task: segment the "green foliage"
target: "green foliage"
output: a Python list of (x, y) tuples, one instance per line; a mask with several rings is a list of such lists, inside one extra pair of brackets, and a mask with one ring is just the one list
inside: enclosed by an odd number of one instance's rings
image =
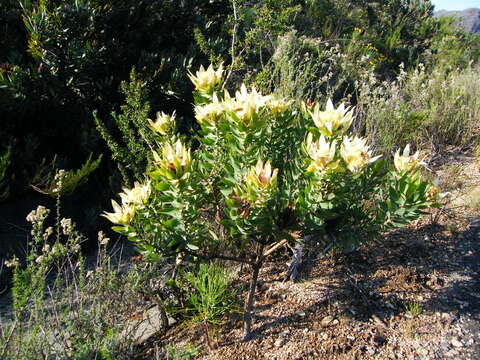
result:
[(10, 165), (11, 157), (11, 150), (9, 147), (6, 152), (4, 154), (0, 154), (0, 201), (2, 201), (6, 199), (9, 195), (9, 180), (7, 176), (7, 171)]
[(344, 98), (351, 88), (355, 75), (347, 70), (343, 55), (338, 47), (333, 47), (320, 40), (297, 35), (294, 31), (277, 39), (275, 52), (268, 63), (254, 80), (255, 84), (265, 91), (274, 91), (280, 96), (296, 99), (306, 99), (325, 102), (329, 98)]
[[(4, 143), (15, 142), (14, 161), (12, 172), (15, 176), (15, 192), (24, 191), (42, 158), (51, 158), (56, 154), (74, 164), (89, 154), (103, 152), (105, 148), (93, 124), (91, 114), (97, 108), (99, 118), (106, 119), (113, 110), (118, 112), (122, 100), (120, 83), (127, 79), (132, 68), (136, 68), (150, 97), (165, 111), (177, 109), (182, 131), (188, 131), (191, 99), (191, 86), (185, 73), (193, 62), (203, 58), (198, 48), (193, 32), (194, 28), (201, 28), (207, 42), (223, 41), (219, 30), (225, 27), (221, 10), (228, 1), (178, 1), (124, 0), (112, 2), (108, 0), (69, 0), (21, 1), (5, 0), (0, 6), (2, 28), (0, 64), (0, 105), (2, 109), (2, 126), (0, 138)], [(121, 137), (114, 125), (106, 124), (114, 139)], [(38, 148), (31, 152), (29, 138), (34, 138)]]
[(480, 36), (477, 34), (466, 33), (459, 25), (459, 19), (451, 16), (449, 17), (442, 17), (437, 20), (438, 24), (438, 30), (433, 37), (429, 56), (426, 57), (426, 63), (439, 70), (447, 72), (458, 69), (466, 69), (472, 62), (477, 63), (480, 57)]
[(112, 112), (112, 119), (117, 132), (120, 132), (121, 137), (118, 142), (115, 136), (108, 130), (106, 125), (101, 121), (96, 112), (93, 112), (98, 130), (106, 142), (112, 153), (112, 157), (116, 162), (126, 184), (132, 183), (134, 179), (140, 179), (146, 168), (149, 155), (149, 149), (152, 145), (153, 141), (153, 137), (148, 130), (148, 118), (150, 109), (150, 105), (146, 100), (146, 91), (145, 84), (138, 77), (134, 69), (130, 74), (130, 81), (121, 83), (122, 91), (125, 97), (126, 104), (121, 106), (121, 113), (119, 114)]
[(232, 303), (235, 298), (235, 294), (231, 292), (230, 285), (230, 276), (224, 268), (214, 264), (200, 264), (198, 270), (187, 272), (183, 276), (189, 287), (193, 288), (193, 292), (188, 295), (187, 302), (187, 307), (191, 306), (198, 314), (200, 321), (208, 323), (215, 323), (219, 317), (232, 310)]
[(41, 193), (54, 197), (60, 196), (62, 197), (70, 195), (79, 187), (87, 181), (91, 173), (97, 169), (101, 162), (103, 155), (100, 155), (96, 160), (92, 160), (92, 154), (90, 154), (88, 158), (81, 168), (76, 170), (58, 170), (56, 163), (56, 157), (48, 164), (42, 163), (33, 181), (35, 185), (32, 184), (33, 189)]
[(212, 348), (212, 341), (210, 335), (210, 324), (216, 324), (219, 318), (234, 309), (235, 305), (235, 293), (232, 293), (230, 287), (230, 276), (224, 268), (214, 264), (200, 264), (198, 270), (186, 273), (182, 276), (192, 291), (187, 295), (186, 308), (192, 308), (196, 314), (196, 318), (204, 325), (206, 339), (209, 347)]
[(410, 315), (414, 317), (418, 317), (422, 312), (422, 307), (420, 303), (418, 302), (409, 302), (405, 304), (405, 309)]
[(202, 346), (194, 346), (188, 343), (184, 346), (180, 346), (175, 343), (169, 343), (166, 347), (166, 360), (186, 360), (194, 358), (200, 353)]

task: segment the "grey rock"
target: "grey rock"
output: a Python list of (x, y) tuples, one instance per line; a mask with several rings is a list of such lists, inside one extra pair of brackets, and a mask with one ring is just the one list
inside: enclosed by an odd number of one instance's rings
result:
[[(155, 306), (144, 312), (141, 318), (129, 321), (126, 325), (122, 333), (122, 338), (129, 339), (136, 345), (143, 343), (151, 337), (156, 334), (163, 330), (167, 330), (162, 327), (161, 312), (158, 306)], [(176, 320), (168, 316), (168, 327), (176, 323)]]

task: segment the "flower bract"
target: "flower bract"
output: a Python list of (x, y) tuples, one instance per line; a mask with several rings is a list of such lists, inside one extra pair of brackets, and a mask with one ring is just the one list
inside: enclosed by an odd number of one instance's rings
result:
[(318, 171), (322, 172), (329, 169), (335, 169), (339, 167), (339, 162), (334, 160), (336, 152), (336, 142), (334, 141), (329, 144), (326, 138), (322, 134), (318, 141), (313, 141), (313, 135), (310, 133), (307, 138), (306, 145), (306, 150), (312, 161), (310, 165), (307, 170), (309, 172), (313, 172)]
[(216, 71), (211, 63), (207, 69), (206, 69), (201, 65), (199, 69), (194, 76), (190, 71), (188, 75), (192, 82), (195, 86), (196, 90), (205, 93), (211, 93), (215, 86), (222, 82), (223, 72), (223, 64), (221, 64)]
[(270, 98), (270, 96), (265, 96), (260, 93), (259, 94), (254, 86), (249, 93), (246, 87), (243, 83), (240, 90), (236, 92), (234, 99), (226, 92), (224, 104), (226, 110), (234, 114), (238, 120), (247, 126), (251, 124), (255, 116), (257, 116), (262, 108), (266, 105)]
[(162, 112), (158, 112), (157, 115), (156, 121), (154, 122), (150, 119), (148, 119), (149, 124), (151, 129), (163, 135), (166, 135), (168, 130), (171, 125), (175, 120), (175, 111), (171, 116)]
[(341, 155), (347, 165), (347, 167), (350, 171), (354, 173), (358, 172), (361, 168), (369, 163), (376, 161), (381, 156), (372, 157), (371, 150), (370, 152), (369, 147), (366, 143), (366, 139), (361, 138), (356, 136), (352, 139), (346, 136), (345, 136), (342, 143), (340, 151), (341, 151)]
[(410, 155), (410, 144), (407, 144), (401, 156), (398, 149), (394, 156), (394, 163), (396, 170), (400, 173), (410, 172), (416, 169), (421, 163), (419, 159), (419, 154), (418, 150), (415, 154)]
[(305, 106), (305, 109), (311, 117), (315, 124), (323, 135), (329, 137), (339, 134), (343, 134), (350, 126), (353, 119), (353, 109), (346, 107), (343, 102), (336, 110), (331, 100), (327, 101), (326, 109), (323, 111), (320, 110), (320, 106), (317, 102), (313, 107), (313, 109)]
[(112, 200), (113, 212), (111, 213), (105, 212), (100, 216), (103, 216), (113, 223), (121, 225), (128, 225), (132, 219), (135, 213), (135, 207), (130, 205), (124, 204), (120, 205), (114, 200)]
[(191, 156), (190, 149), (188, 149), (182, 144), (179, 139), (173, 146), (167, 142), (162, 149), (162, 157), (157, 152), (153, 151), (154, 160), (160, 174), (171, 180), (179, 179), (183, 177), (190, 167), (191, 161)]

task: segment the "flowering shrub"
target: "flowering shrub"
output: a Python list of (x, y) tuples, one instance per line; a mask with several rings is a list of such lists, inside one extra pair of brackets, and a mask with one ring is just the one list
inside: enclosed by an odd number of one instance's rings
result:
[(292, 101), (264, 95), (243, 85), (232, 97), (227, 91), (220, 91), (222, 83), (222, 68), (215, 70), (211, 66), (206, 70), (202, 69), (190, 77), (195, 86), (195, 113), (201, 129), (196, 150), (192, 151), (182, 139), (166, 136), (163, 130), (173, 118), (162, 114), (160, 124), (150, 126), (157, 134), (157, 150), (153, 149), (153, 161), (148, 167), (146, 184), (138, 184), (120, 194), (122, 204), (113, 203), (114, 212), (104, 215), (116, 225), (115, 230), (130, 237), (149, 260), (181, 255), (201, 259), (217, 258), (242, 262), (251, 266), (252, 274), (249, 292), (245, 301), (244, 337), (250, 337), (251, 313), (259, 271), (266, 257), (287, 241), (293, 241), (292, 230), (304, 236), (325, 234), (338, 245), (360, 242), (390, 227), (403, 225), (421, 215), (423, 210), (436, 202), (433, 187), (422, 178), (418, 154), (410, 155), (408, 147), (402, 155), (396, 153), (394, 167), (386, 160), (374, 155), (364, 139), (347, 134), (355, 110), (342, 104), (336, 108), (330, 100), (323, 111), (319, 103), (304, 103), (298, 106)]

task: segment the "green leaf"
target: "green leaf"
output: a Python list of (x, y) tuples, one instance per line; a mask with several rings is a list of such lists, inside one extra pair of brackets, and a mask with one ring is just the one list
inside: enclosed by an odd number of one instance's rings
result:
[(186, 247), (193, 251), (198, 251), (199, 249), (199, 247), (193, 244), (190, 244), (190, 243), (186, 245)]
[(179, 223), (180, 222), (176, 219), (171, 219), (163, 221), (163, 225), (168, 229), (171, 230), (175, 229), (175, 228)]
[(112, 226), (111, 229), (116, 232), (124, 235), (128, 233), (128, 229), (125, 228), (125, 226)]
[(154, 189), (160, 192), (162, 192), (169, 189), (170, 188), (170, 184), (167, 182), (159, 182), (154, 184)]
[(161, 214), (167, 215), (172, 217), (176, 219), (180, 219), (182, 214), (181, 210), (177, 208), (172, 208), (174, 209), (164, 210), (160, 211)]

